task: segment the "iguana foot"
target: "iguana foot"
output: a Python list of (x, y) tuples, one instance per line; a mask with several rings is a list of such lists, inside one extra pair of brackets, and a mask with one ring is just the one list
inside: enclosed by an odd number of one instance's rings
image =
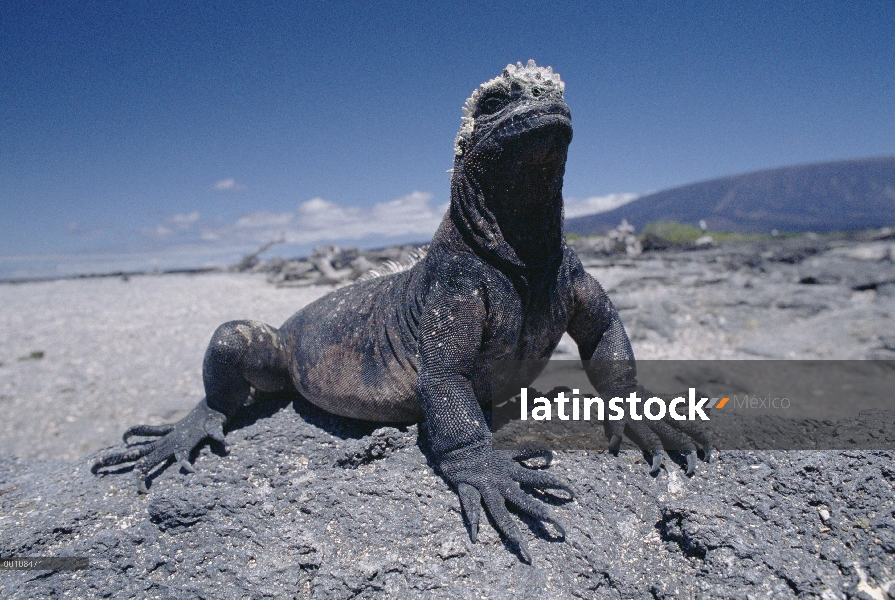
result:
[[(519, 483), (541, 489), (558, 489), (567, 492), (572, 498), (575, 492), (565, 480), (544, 471), (525, 468), (512, 459), (529, 459), (533, 453), (514, 455), (510, 452), (492, 450), (490, 443), (482, 443), (448, 453), (440, 462), (440, 469), (445, 476), (457, 489), (463, 511), (469, 524), (471, 541), (476, 542), (480, 518), (480, 507), (482, 502), (493, 519), (497, 529), (510, 543), (516, 546), (524, 561), (530, 564), (532, 559), (526, 543), (505, 505), (505, 501), (509, 501), (523, 512), (541, 521), (551, 523), (565, 538), (565, 528), (548, 507), (531, 497), (520, 489)], [(535, 455), (544, 456), (543, 452), (539, 451)]]
[(134, 469), (137, 474), (139, 492), (147, 493), (146, 480), (149, 473), (156, 465), (173, 457), (185, 471), (192, 473), (196, 470), (188, 461), (188, 453), (206, 438), (210, 437), (220, 443), (224, 443), (223, 425), (226, 419), (224, 414), (209, 407), (204, 399), (187, 416), (177, 423), (156, 426), (140, 425), (129, 428), (122, 437), (126, 444), (132, 436), (160, 436), (158, 439), (129, 447), (123, 451), (109, 454), (100, 458), (91, 469), (94, 474), (104, 467), (135, 461)]
[[(709, 462), (711, 457), (711, 436), (707, 429), (696, 422), (684, 420), (675, 420), (666, 415), (663, 419), (654, 421), (649, 419), (633, 420), (629, 414), (623, 420), (607, 422), (607, 432), (610, 436), (609, 447), (610, 451), (618, 451), (626, 429), (631, 438), (643, 449), (651, 454), (650, 475), (656, 475), (661, 467), (665, 451), (676, 452), (684, 455), (686, 460), (686, 476), (692, 476), (695, 472), (699, 449), (703, 450), (705, 462)], [(640, 392), (643, 398), (656, 396), (668, 401), (672, 398), (686, 394), (654, 394), (640, 388)]]

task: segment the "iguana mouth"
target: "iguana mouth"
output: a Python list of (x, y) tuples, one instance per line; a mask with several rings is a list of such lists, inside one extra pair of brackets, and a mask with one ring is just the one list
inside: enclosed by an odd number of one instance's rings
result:
[(551, 155), (556, 154), (559, 159), (558, 149), (567, 147), (572, 137), (571, 116), (567, 107), (560, 103), (551, 103), (533, 107), (528, 106), (509, 115), (492, 125), (491, 130), (476, 143), (470, 154), (496, 152), (501, 154), (518, 149), (526, 158), (525, 163), (549, 161)]
[(553, 165), (564, 164), (567, 149), (572, 137), (571, 120), (567, 110), (559, 110), (559, 107), (551, 106), (544, 109), (533, 109), (514, 115), (505, 123), (497, 127), (492, 138), (505, 152), (516, 157), (515, 161), (521, 165), (539, 165), (541, 169)]
[(509, 117), (506, 122), (501, 124), (496, 127), (495, 135), (503, 139), (531, 133), (548, 127), (559, 126), (566, 128), (571, 135), (571, 120), (567, 110), (563, 112), (557, 104), (544, 109), (540, 108), (527, 110)]

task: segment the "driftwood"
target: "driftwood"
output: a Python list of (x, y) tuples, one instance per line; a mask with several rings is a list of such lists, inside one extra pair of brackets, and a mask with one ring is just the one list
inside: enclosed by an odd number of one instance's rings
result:
[(403, 265), (413, 263), (418, 257), (421, 244), (396, 246), (371, 250), (364, 250), (356, 248), (342, 248), (331, 245), (318, 247), (307, 257), (291, 259), (273, 258), (266, 262), (258, 262), (247, 270), (268, 273), (268, 281), (278, 286), (304, 286), (318, 284), (342, 285), (351, 283), (373, 272), (391, 272), (393, 265)]
[(260, 263), (260, 255), (273, 246), (285, 242), (285, 235), (279, 238), (268, 242), (261, 246), (254, 252), (246, 256), (238, 263), (232, 266), (231, 270), (239, 272), (244, 272), (250, 270)]

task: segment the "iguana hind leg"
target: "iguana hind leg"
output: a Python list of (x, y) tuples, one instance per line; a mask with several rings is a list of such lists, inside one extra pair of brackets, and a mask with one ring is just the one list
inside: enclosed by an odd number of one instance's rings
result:
[(108, 454), (100, 458), (92, 468), (94, 474), (101, 468), (134, 461), (140, 492), (146, 492), (146, 477), (155, 466), (172, 457), (188, 472), (195, 471), (187, 459), (191, 450), (208, 437), (224, 443), (223, 424), (250, 399), (252, 388), (263, 391), (278, 391), (288, 383), (288, 357), (278, 331), (263, 323), (255, 321), (232, 321), (222, 325), (215, 331), (205, 355), (203, 366), (203, 379), (206, 396), (187, 416), (177, 423), (157, 426), (139, 425), (129, 428), (123, 436), (126, 443), (131, 436), (157, 437), (157, 439), (128, 447), (123, 451)]
[(230, 321), (218, 327), (213, 336), (205, 355), (203, 363), (203, 381), (209, 407), (225, 414), (228, 419), (249, 400), (251, 388), (272, 393), (281, 389), (289, 382), (287, 353), (278, 330), (258, 321)]

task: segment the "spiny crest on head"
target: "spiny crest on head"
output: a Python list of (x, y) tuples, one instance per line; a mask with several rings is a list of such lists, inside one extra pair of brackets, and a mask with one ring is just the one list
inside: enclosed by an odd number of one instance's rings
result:
[(558, 73), (554, 73), (551, 66), (543, 67), (538, 67), (533, 59), (529, 59), (524, 67), (521, 62), (507, 65), (501, 75), (480, 85), (467, 100), (462, 108), (463, 114), (461, 126), (455, 141), (455, 156), (463, 155), (463, 148), (471, 136), (474, 130), (474, 116), (478, 102), (487, 92), (502, 88), (507, 91), (515, 81), (528, 91), (538, 88), (542, 94), (557, 92), (562, 96), (564, 89), (564, 85)]

